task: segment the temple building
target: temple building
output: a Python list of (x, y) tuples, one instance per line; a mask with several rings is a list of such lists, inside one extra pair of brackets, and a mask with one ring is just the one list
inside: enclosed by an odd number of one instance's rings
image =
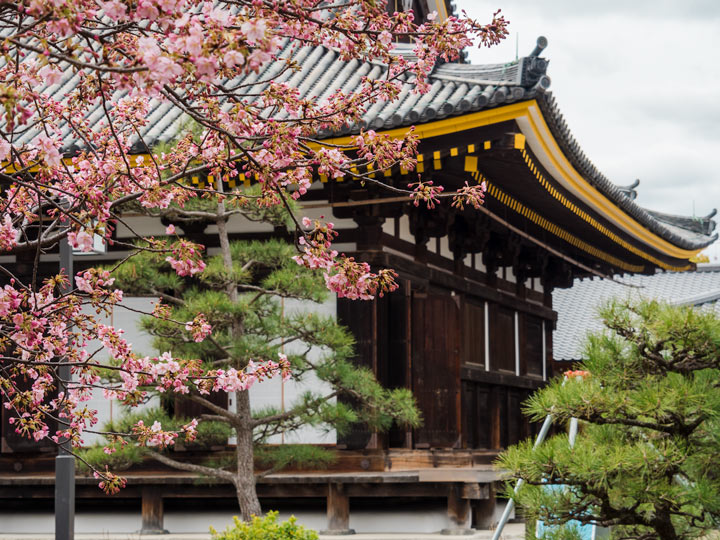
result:
[[(442, 527), (457, 532), (492, 522), (497, 474), (490, 465), (498, 451), (533, 434), (534, 428), (520, 412), (523, 401), (553, 375), (553, 332), (559, 320), (553, 305), (553, 290), (571, 287), (575, 278), (612, 278), (621, 274), (653, 274), (658, 271), (679, 272), (695, 269), (691, 259), (717, 238), (712, 215), (700, 219), (663, 214), (643, 208), (635, 202), (636, 186), (617, 186), (594, 166), (572, 135), (549, 88), (548, 61), (543, 54), (548, 41), (541, 37), (529, 55), (501, 65), (443, 63), (433, 70), (428, 94), (414, 94), (408, 81), (397, 100), (371, 105), (360, 125), (348, 126), (343, 132), (319, 134), (325, 142), (346, 144), (360, 128), (401, 135), (413, 124), (420, 139), (417, 171), (361, 171), (382, 176), (385, 183), (404, 188), (420, 176), (453, 191), (469, 183), (487, 182), (485, 204), (478, 210), (452, 208), (446, 198), (434, 210), (349, 178), (333, 180), (320, 176), (300, 203), (305, 216), (333, 215), (340, 250), (376, 267), (394, 268), (399, 275), (400, 290), (369, 302), (335, 299), (328, 307), (356, 335), (356, 362), (371, 368), (385, 386), (412, 389), (425, 422), (415, 430), (395, 428), (385, 435), (359, 429), (332, 441), (341, 458), (327, 471), (281, 473), (264, 478), (257, 488), (263, 501), (304, 498), (327, 501), (328, 528), (367, 531), (353, 521), (354, 501), (440, 501)], [(272, 62), (244, 82), (257, 84), (249, 91), (260, 92), (269, 79), (285, 82), (299, 89), (303, 97), (321, 100), (339, 89), (352, 90), (362, 77), (382, 78), (386, 65), (341, 61), (336, 51), (320, 47), (292, 50), (299, 72), (285, 71)], [(167, 471), (166, 476), (183, 491), (159, 496), (163, 482), (145, 468), (135, 474), (119, 497), (142, 499), (146, 530), (162, 528), (162, 497), (233, 498), (233, 489), (195, 484), (195, 479)], [(52, 486), (35, 480), (22, 481), (24, 470), (47, 471), (42, 458), (14, 440), (4, 415), (0, 461), (0, 500), (25, 495), (36, 498), (52, 497)], [(171, 139), (183, 122), (178, 111), (158, 106), (149, 116), (147, 143)], [(229, 225), (233, 238), (267, 238), (279, 233), (271, 226), (233, 218)], [(446, 15), (451, 7), (440, 1), (413, 0), (413, 8), (423, 16), (433, 8)], [(139, 216), (134, 222), (145, 234), (163, 235), (164, 225)], [(201, 227), (183, 232), (212, 249), (218, 240)], [(76, 269), (123, 256), (122, 250), (76, 261)], [(103, 498), (89, 479), (78, 484), (78, 498)], [(411, 55), (409, 46), (398, 43), (397, 53)], [(132, 236), (121, 225), (117, 237)], [(198, 186), (213, 179), (197, 178)]]

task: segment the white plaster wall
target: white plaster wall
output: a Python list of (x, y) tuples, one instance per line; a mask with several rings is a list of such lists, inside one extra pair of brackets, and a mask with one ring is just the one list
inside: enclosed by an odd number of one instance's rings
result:
[(397, 218), (389, 218), (384, 221), (382, 225), (382, 229), (383, 233), (390, 235), (394, 235), (395, 227), (395, 222)]
[[(331, 388), (320, 381), (312, 373), (308, 373), (302, 380), (292, 379), (284, 382), (278, 377), (253, 386), (250, 391), (251, 405), (254, 410), (268, 406), (272, 406), (283, 409), (290, 408), (300, 395), (309, 389), (319, 392), (330, 392)], [(274, 444), (285, 443), (303, 443), (334, 444), (337, 440), (335, 431), (321, 428), (305, 427), (283, 437), (277, 436), (271, 438), (269, 442)], [(336, 314), (336, 299), (334, 295), (329, 295), (328, 300), (320, 304), (289, 299), (285, 301), (285, 315), (290, 317), (293, 313), (304, 312), (311, 312), (335, 318)], [(289, 344), (284, 351), (288, 354), (303, 351), (305, 346), (298, 344)], [(326, 352), (314, 347), (309, 354), (310, 361), (319, 359)]]
[(403, 214), (399, 219), (400, 221), (399, 233), (400, 239), (408, 242), (415, 243), (414, 237), (410, 231), (410, 226), (409, 219), (408, 215)]
[(165, 227), (159, 219), (153, 217), (136, 215), (127, 217), (123, 221), (133, 229), (128, 228), (122, 221), (117, 224), (117, 237), (122, 238), (135, 237), (136, 235), (147, 236), (165, 236)]
[[(132, 345), (132, 349), (139, 354), (153, 356), (159, 354), (152, 346), (152, 337), (139, 329), (140, 314), (125, 308), (146, 312), (150, 312), (157, 300), (153, 298), (137, 297), (125, 297), (121, 306), (116, 306), (111, 317), (104, 318), (102, 322), (124, 330), (124, 338)], [(278, 377), (256, 385), (250, 391), (251, 403), (254, 410), (270, 405), (279, 408), (283, 408), (283, 393), (285, 407), (290, 407), (301, 394), (309, 388), (329, 392), (329, 387), (322, 385), (311, 372), (301, 380), (291, 380), (284, 382)], [(273, 438), (269, 442), (277, 444), (282, 442), (332, 444), (336, 443), (336, 432), (331, 429), (305, 427), (282, 438), (278, 436)], [(96, 428), (101, 428), (107, 421), (123, 413), (123, 408), (119, 402), (105, 399), (101, 390), (97, 390), (88, 404), (89, 408), (97, 410), (98, 423)], [(336, 317), (336, 300), (334, 295), (329, 295), (328, 300), (321, 304), (291, 300), (285, 300), (285, 311), (288, 316), (299, 311), (313, 312), (332, 317)], [(86, 432), (84, 439), (86, 446), (103, 440), (102, 436)], [(318, 359), (324, 352), (314, 347), (309, 353), (311, 359)], [(287, 353), (305, 349), (298, 344), (291, 344), (286, 349)], [(158, 404), (157, 398), (153, 398), (150, 402), (142, 407), (152, 407)], [(94, 350), (100, 347), (99, 343), (91, 343), (89, 349)], [(108, 357), (104, 352), (98, 358), (103, 360)]]
[[(136, 311), (151, 312), (157, 300), (153, 298), (141, 297), (125, 297), (120, 306), (114, 306), (111, 316), (102, 317), (101, 322), (126, 332), (122, 335), (132, 347), (133, 352), (143, 355), (155, 355), (151, 342), (152, 337), (138, 328), (138, 323), (141, 315)], [(101, 429), (106, 422), (123, 414), (124, 407), (117, 401), (105, 399), (101, 390), (96, 390), (88, 404), (89, 409), (97, 410), (98, 422), (93, 430)], [(87, 446), (103, 441), (103, 436), (93, 433), (85, 433), (83, 440)], [(157, 398), (152, 398), (148, 403), (138, 407), (145, 408), (157, 406), (158, 402)], [(101, 347), (100, 342), (94, 341), (89, 344), (88, 350), (92, 352)], [(102, 362), (108, 359), (107, 353), (103, 350), (96, 357)]]
[[(397, 510), (390, 506), (383, 510), (377, 509), (352, 509), (351, 501), (350, 527), (359, 533), (421, 533), (436, 532), (449, 526), (446, 508), (442, 505), (430, 507), (423, 505), (422, 509), (414, 510), (406, 508)], [(97, 534), (100, 540), (104, 534), (135, 534), (141, 527), (141, 517), (140, 510), (134, 511), (124, 509), (116, 512), (80, 512), (76, 513), (75, 530), (77, 534)], [(169, 511), (164, 513), (164, 526), (171, 533), (207, 533), (210, 526), (220, 531), (232, 524), (233, 516), (239, 513), (234, 511), (196, 512)], [(24, 512), (4, 513), (0, 512), (0, 534), (51, 534), (54, 530), (54, 516), (48, 512)], [(279, 521), (285, 521), (293, 514), (301, 525), (319, 531), (327, 528), (327, 517), (325, 511), (301, 509), (297, 511), (285, 510), (279, 512)]]
[[(353, 229), (358, 226), (352, 218), (338, 218), (333, 215), (332, 207), (330, 207), (330, 203), (328, 201), (327, 206), (315, 206), (319, 204), (323, 204), (324, 201), (316, 201), (318, 202), (308, 203), (308, 206), (312, 205), (312, 207), (305, 207), (301, 205), (297, 213), (299, 217), (308, 217), (310, 218), (333, 223), (335, 229)], [(341, 235), (338, 239), (339, 241), (343, 240)]]
[(450, 259), (454, 258), (453, 254), (449, 246), (449, 240), (447, 236), (443, 236), (440, 240), (440, 255), (446, 258)]

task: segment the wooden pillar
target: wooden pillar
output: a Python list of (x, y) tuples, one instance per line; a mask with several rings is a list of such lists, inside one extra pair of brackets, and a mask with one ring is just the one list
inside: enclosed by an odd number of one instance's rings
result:
[(142, 490), (142, 523), (141, 534), (163, 534), (168, 532), (164, 527), (163, 521), (164, 521), (163, 501), (160, 489), (156, 487), (144, 487)]
[(494, 485), (490, 485), (489, 490), (488, 497), (479, 499), (473, 501), (472, 509), (473, 517), (473, 525), (475, 529), (491, 529), (497, 526), (497, 521), (495, 518), (495, 512), (497, 503), (496, 498), (496, 491)]
[(459, 535), (472, 534), (475, 532), (471, 527), (471, 500), (464, 497), (463, 483), (455, 483), (449, 486), (447, 499), (448, 505), (448, 528), (441, 530), (442, 534), (453, 535)]
[(356, 532), (349, 528), (349, 498), (345, 491), (343, 484), (335, 483), (328, 483), (327, 508), (328, 529), (320, 532), (323, 534), (346, 535), (353, 534)]

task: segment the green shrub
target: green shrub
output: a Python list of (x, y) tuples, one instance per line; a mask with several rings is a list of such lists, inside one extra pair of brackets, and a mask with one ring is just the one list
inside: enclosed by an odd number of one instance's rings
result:
[(144, 449), (133, 445), (128, 445), (122, 448), (118, 448), (116, 452), (111, 454), (106, 454), (103, 449), (105, 445), (101, 444), (96, 444), (92, 446), (78, 450), (78, 455), (81, 459), (77, 461), (78, 469), (82, 472), (92, 472), (87, 463), (102, 470), (106, 468), (115, 471), (121, 471), (129, 469), (133, 465), (143, 461)]
[(242, 521), (235, 516), (233, 526), (228, 526), (224, 532), (218, 532), (210, 526), (210, 531), (212, 535), (212, 540), (319, 540), (316, 532), (305, 528), (296, 523), (296, 518), (292, 515), (287, 522), (277, 523), (278, 511), (270, 511), (265, 517), (254, 516), (252, 522), (248, 523)]

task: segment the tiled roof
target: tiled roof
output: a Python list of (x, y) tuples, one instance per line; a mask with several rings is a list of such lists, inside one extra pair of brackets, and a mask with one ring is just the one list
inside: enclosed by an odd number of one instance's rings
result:
[(587, 157), (571, 133), (551, 93), (539, 94), (538, 102), (550, 129), (561, 148), (575, 169), (591, 184), (618, 206), (650, 230), (679, 247), (691, 250), (704, 248), (716, 240), (719, 236), (713, 233), (716, 223), (711, 219), (715, 214), (715, 209), (707, 216), (697, 218), (674, 216), (645, 209), (634, 202), (638, 182), (630, 186), (621, 187), (616, 185), (603, 175)]
[[(586, 156), (570, 132), (548, 88), (551, 80), (546, 74), (548, 60), (539, 56), (548, 42), (542, 36), (530, 55), (505, 64), (477, 65), (462, 63), (446, 63), (438, 65), (430, 75), (431, 90), (424, 95), (413, 93), (411, 81), (407, 80), (395, 102), (377, 102), (368, 109), (360, 124), (346, 126), (337, 133), (318, 133), (319, 137), (350, 134), (365, 129), (380, 130), (408, 126), (496, 107), (536, 98), (552, 133), (575, 168), (602, 193), (645, 227), (678, 247), (691, 250), (704, 248), (716, 239), (712, 215), (694, 220), (647, 211), (634, 202), (636, 186), (618, 187), (601, 174)], [(339, 89), (349, 93), (358, 86), (362, 77), (380, 78), (387, 72), (386, 65), (355, 60), (341, 61), (336, 51), (323, 47), (295, 47), (287, 40), (279, 56), (292, 59), (299, 67), (298, 71), (284, 69), (284, 62), (268, 62), (259, 73), (252, 73), (232, 83), (243, 84), (247, 94), (259, 94), (271, 81), (284, 82), (298, 89), (303, 98), (323, 100)], [(170, 104), (153, 101), (150, 106), (147, 125), (141, 134), (147, 146), (172, 139), (183, 125), (184, 118), (180, 110)], [(78, 83), (79, 77), (68, 68), (61, 83), (49, 89), (54, 99), (60, 99)], [(91, 124), (103, 121), (103, 106), (99, 103), (89, 115)], [(398, 55), (413, 56), (410, 45), (398, 44), (395, 49)], [(71, 149), (73, 144), (69, 126), (65, 126), (66, 148)], [(35, 134), (28, 132), (14, 142), (20, 144), (29, 142)], [(136, 144), (135, 151), (146, 151), (145, 145)]]
[(553, 335), (553, 356), (555, 360), (581, 360), (585, 337), (589, 334), (603, 330), (603, 326), (597, 314), (597, 309), (603, 304), (613, 299), (623, 300), (630, 299), (654, 299), (666, 301), (678, 305), (693, 305), (705, 310), (712, 310), (720, 315), (720, 265), (699, 265), (697, 271), (676, 273), (672, 272), (663, 272), (652, 275), (625, 275), (617, 279), (634, 286), (630, 287), (605, 279), (595, 278), (576, 279), (571, 289), (556, 289), (553, 293), (553, 307), (558, 313), (557, 327)]
[[(392, 102), (379, 102), (370, 107), (359, 125), (347, 126), (338, 133), (324, 133), (319, 136), (341, 135), (358, 132), (362, 129), (386, 129), (412, 125), (534, 98), (549, 87), (550, 79), (545, 74), (548, 61), (535, 55), (504, 64), (482, 65), (447, 63), (439, 64), (430, 75), (431, 90), (425, 94), (412, 93), (411, 79), (407, 79), (398, 98)], [(341, 60), (337, 51), (323, 47), (296, 47), (287, 39), (279, 56), (293, 61), (301, 68), (297, 71), (284, 69), (284, 62), (267, 62), (259, 73), (252, 73), (231, 82), (244, 85), (243, 90), (249, 94), (258, 94), (268, 87), (269, 81), (282, 82), (299, 89), (302, 98), (322, 100), (339, 90), (349, 93), (359, 86), (362, 76), (377, 80), (386, 74), (388, 66), (378, 63)], [(177, 107), (152, 100), (147, 125), (141, 135), (148, 146), (172, 139), (183, 124), (183, 115)], [(60, 100), (79, 83), (79, 77), (68, 67), (61, 82), (47, 89), (52, 98)], [(103, 121), (103, 105), (99, 102), (89, 115), (91, 125)], [(396, 44), (397, 55), (412, 57), (412, 49), (409, 45)], [(14, 142), (21, 144), (30, 141), (36, 134), (29, 132)], [(70, 127), (66, 125), (63, 134), (67, 136), (68, 148), (72, 145)], [(113, 98), (118, 99), (123, 93), (119, 93)], [(539, 46), (534, 53), (543, 50)]]

